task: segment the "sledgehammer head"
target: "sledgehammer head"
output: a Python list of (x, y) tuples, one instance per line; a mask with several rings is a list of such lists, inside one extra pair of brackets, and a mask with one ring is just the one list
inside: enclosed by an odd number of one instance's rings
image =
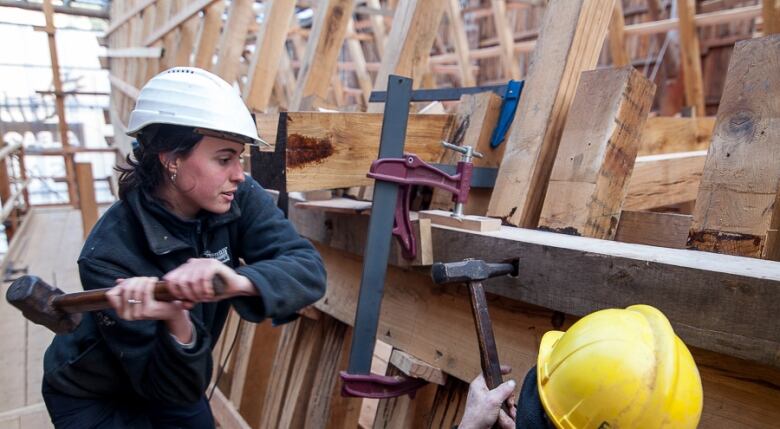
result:
[(52, 304), (55, 297), (65, 294), (64, 292), (48, 284), (36, 276), (25, 275), (14, 281), (7, 290), (6, 298), (9, 303), (21, 310), (25, 318), (37, 324), (42, 325), (57, 333), (67, 333), (73, 331), (78, 325), (81, 320), (81, 313), (67, 314), (55, 308)]

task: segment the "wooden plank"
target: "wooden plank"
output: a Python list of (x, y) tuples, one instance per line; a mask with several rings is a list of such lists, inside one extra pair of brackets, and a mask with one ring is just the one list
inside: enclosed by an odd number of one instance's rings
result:
[(218, 388), (214, 390), (210, 403), (215, 422), (218, 423), (220, 428), (225, 429), (251, 429), (251, 426), (241, 417), (236, 408), (225, 396)]
[(270, 6), (266, 6), (264, 22), (257, 33), (257, 40), (255, 50), (252, 57), (248, 74), (248, 80), (244, 93), (244, 100), (250, 108), (256, 111), (265, 111), (268, 106), (282, 56), (284, 55), (285, 43), (290, 20), (292, 19), (295, 6), (294, 2), (276, 0), (271, 2)]
[(702, 173), (705, 167), (706, 151), (688, 152), (637, 157), (633, 173), (629, 182), (627, 194), (623, 204), (623, 209), (638, 211), (673, 205), (695, 200), (697, 196)]
[(341, 383), (338, 375), (345, 350), (345, 343), (348, 326), (327, 315), (322, 315), (320, 323), (324, 325), (322, 329), (323, 341), (322, 349), (320, 353), (321, 358), (316, 366), (316, 372), (313, 378), (310, 396), (307, 401), (305, 413), (305, 427), (318, 428), (324, 427), (329, 420), (331, 413), (331, 402), (334, 397), (334, 391)]
[(194, 66), (208, 70), (212, 68), (213, 57), (216, 50), (219, 32), (222, 26), (222, 17), (225, 7), (225, 2), (219, 1), (212, 4), (205, 9), (202, 24), (198, 33), (195, 52)]
[(491, 2), (492, 6), (495, 30), (498, 36), (499, 44), (501, 51), (501, 61), (504, 71), (504, 78), (515, 80), (520, 80), (520, 72), (519, 65), (514, 53), (514, 41), (513, 32), (509, 27), (506, 14), (506, 0), (494, 0)]
[(315, 12), (312, 29), (306, 51), (298, 74), (296, 91), (289, 105), (290, 111), (309, 110), (313, 99), (326, 99), (331, 83), (331, 78), (336, 70), (336, 63), (344, 41), (348, 24), (351, 18), (355, 2), (351, 0), (327, 0), (320, 3)]
[(108, 37), (116, 30), (133, 17), (138, 14), (146, 8), (156, 2), (158, 0), (142, 0), (125, 12), (119, 17), (111, 20), (110, 24), (103, 35), (103, 37)]
[[(423, 75), (428, 71), (428, 59), (444, 10), (445, 0), (402, 0), (395, 10), (392, 27), (386, 45), (381, 65), (374, 82), (374, 90), (383, 91), (387, 89), (388, 75), (395, 74), (412, 78), (414, 88), (419, 88), (422, 82)], [(368, 112), (382, 112), (384, 108), (384, 103), (370, 103)]]
[(459, 68), (460, 85), (463, 87), (475, 86), (476, 84), (469, 57), (469, 48), (468, 41), (462, 17), (460, 11), (460, 5), (459, 0), (447, 0), (447, 7), (446, 11), (450, 27), (450, 33)]
[[(519, 258), (524, 274), (516, 279), (507, 277), (492, 280), (488, 284), (489, 291), (513, 299), (576, 315), (583, 315), (602, 308), (627, 306), (641, 301), (660, 308), (680, 330), (680, 337), (692, 345), (779, 367), (780, 331), (765, 324), (780, 324), (772, 317), (780, 283), (780, 263), (711, 253), (653, 247), (509, 227), (504, 227), (498, 232), (476, 233), (434, 225), (432, 229), (434, 260), (444, 262), (460, 260), (478, 255), (489, 255), (492, 260)], [(290, 216), (301, 234), (313, 240), (360, 255), (365, 244), (364, 235), (354, 234), (356, 216), (331, 213), (299, 218), (299, 214), (291, 208)], [(435, 366), (440, 363), (412, 353)]]
[[(357, 427), (363, 401), (363, 398), (347, 397), (341, 396), (341, 383), (336, 383), (333, 387), (330, 403), (330, 414), (325, 427), (328, 429), (353, 429)], [(340, 353), (341, 359), (338, 366), (339, 370), (346, 370), (348, 366), (352, 337), (352, 328), (345, 324), (345, 332)]]
[(191, 58), (196, 41), (196, 35), (200, 21), (200, 16), (195, 15), (180, 26), (179, 33), (179, 37), (175, 56), (173, 62), (173, 66), (191, 66)]
[(780, 48), (780, 36), (775, 35), (737, 43), (731, 59), (711, 145), (708, 152), (697, 199), (689, 241), (689, 248), (755, 257), (765, 257), (775, 252), (767, 246), (767, 231), (772, 229), (773, 220), (780, 216), (780, 205), (775, 204), (780, 186), (780, 147), (777, 143), (776, 119), (780, 113), (780, 64), (777, 53)]
[[(285, 145), (284, 156), (285, 160), (284, 175), (288, 192), (370, 185), (373, 181), (366, 177), (372, 161), (377, 158), (382, 119), (382, 114), (349, 113), (288, 112), (262, 118), (266, 115), (258, 115), (258, 123), (267, 124), (282, 121), (283, 128), (267, 125), (260, 129), (284, 129), (286, 133), (276, 136), (276, 145)], [(437, 160), (442, 152), (441, 140), (449, 134), (453, 121), (450, 115), (410, 115), (407, 130), (405, 150), (428, 162)], [(260, 151), (260, 155), (252, 157), (253, 171), (267, 171), (276, 155)], [(272, 175), (279, 175), (278, 170), (273, 170)]]
[(435, 367), (409, 354), (398, 349), (394, 349), (390, 357), (390, 363), (401, 371), (404, 375), (416, 378), (420, 378), (434, 384), (444, 385), (447, 375), (443, 373), (440, 368)]
[(92, 164), (85, 162), (77, 162), (75, 165), (75, 171), (78, 189), (79, 206), (81, 214), (83, 237), (86, 238), (97, 221), (98, 217), (98, 210), (95, 196), (94, 181), (92, 170)]
[(622, 4), (622, 0), (615, 1), (615, 6), (612, 12), (612, 16), (609, 25), (609, 40), (610, 52), (612, 59), (612, 65), (615, 67), (622, 67), (630, 64), (630, 58), (625, 45), (625, 25), (623, 8)]
[(456, 427), (462, 419), (468, 394), (469, 387), (467, 382), (451, 377), (447, 381), (447, 385), (438, 387), (432, 404), (430, 414), (427, 420), (426, 428), (441, 428)]
[[(378, 333), (390, 333), (382, 339), (407, 352), (441, 366), (453, 379), (470, 380), (481, 370), (467, 295), (461, 288), (432, 286), (427, 276), (408, 272), (390, 267)], [(772, 427), (780, 416), (780, 374), (777, 368), (771, 368), (691, 347), (698, 366), (707, 396), (700, 427), (709, 428), (733, 427), (737, 428)], [(501, 361), (515, 368), (511, 377), (521, 381), (527, 370), (535, 364), (538, 342), (545, 331), (552, 329), (565, 330), (576, 319), (566, 315), (495, 297), (490, 302), (490, 311)], [(323, 256), (329, 273), (327, 298), (316, 305), (331, 314), (352, 322), (358, 293), (361, 260), (327, 247), (317, 247)], [(538, 234), (553, 235), (569, 239), (603, 241), (534, 231), (528, 231)], [(586, 282), (575, 280), (571, 287), (580, 289)], [(684, 325), (673, 320), (672, 324), (678, 333)], [(663, 248), (663, 252), (692, 253)], [(675, 288), (684, 283), (674, 281)]]
[(236, 0), (230, 3), (230, 10), (221, 36), (217, 53), (218, 57), (214, 68), (214, 72), (228, 82), (232, 84), (238, 78), (238, 67), (244, 48), (245, 42), (249, 29), (251, 23), (255, 21), (255, 15), (252, 7), (255, 2), (252, 0)]
[[(241, 414), (247, 422), (254, 423), (259, 422), (261, 418), (260, 414), (264, 403), (273, 365), (274, 353), (269, 353), (269, 350), (275, 350), (278, 344), (282, 329), (274, 326), (270, 323), (250, 324), (253, 330), (252, 340), (247, 355), (243, 381), (234, 380), (231, 387), (236, 385), (243, 384), (243, 388), (240, 393), (240, 401), (237, 406)], [(242, 370), (243, 363), (238, 362), (234, 365), (237, 369), (233, 378), (238, 377)], [(237, 398), (234, 394), (230, 398)]]
[(498, 219), (479, 216), (467, 215), (457, 218), (451, 216), (451, 212), (440, 210), (427, 210), (418, 212), (421, 219), (430, 219), (433, 225), (442, 225), (465, 230), (483, 232), (499, 231), (502, 222)]
[(540, 227), (554, 231), (605, 239), (613, 239), (618, 224), (621, 208), (632, 172), (642, 130), (653, 100), (655, 85), (632, 67), (583, 72), (561, 139), (560, 145), (553, 168), (539, 223)]
[(692, 216), (668, 213), (644, 212), (636, 211), (622, 211), (614, 240), (622, 242), (682, 249), (685, 248), (688, 233), (692, 220)]
[(509, 224), (531, 228), (536, 227), (561, 134), (577, 85), (581, 71), (591, 69), (596, 65), (601, 47), (601, 42), (605, 37), (611, 11), (615, 0), (552, 0), (546, 8), (544, 21), (540, 30), (539, 45), (536, 49), (516, 115), (522, 121), (515, 121), (512, 127), (488, 210), (488, 216), (501, 218)]
[(695, 116), (706, 116), (701, 65), (701, 55), (696, 26), (694, 19), (696, 12), (696, 0), (676, 0), (679, 19), (680, 51), (681, 57), (681, 65), (684, 82), (686, 100), (686, 104), (695, 109)]
[(137, 99), (141, 91), (128, 83), (116, 76), (109, 74), (109, 80), (111, 85), (127, 96), (134, 100)]
[(709, 147), (715, 122), (715, 117), (680, 118), (676, 117), (652, 117), (647, 120), (642, 132), (638, 156), (678, 152), (685, 152), (705, 150)]

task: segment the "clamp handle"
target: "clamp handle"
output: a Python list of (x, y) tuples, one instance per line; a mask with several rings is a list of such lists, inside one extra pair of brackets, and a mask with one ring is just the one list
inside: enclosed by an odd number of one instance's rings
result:
[(466, 162), (470, 162), (473, 157), (484, 158), (483, 154), (474, 150), (471, 146), (458, 146), (445, 141), (441, 141), (442, 145), (446, 148), (463, 154), (462, 161)]

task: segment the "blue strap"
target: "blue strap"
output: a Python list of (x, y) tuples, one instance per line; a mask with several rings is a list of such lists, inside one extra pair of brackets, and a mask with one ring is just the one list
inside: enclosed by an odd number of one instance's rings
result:
[(504, 95), (499, 117), (498, 122), (492, 134), (490, 144), (491, 148), (497, 148), (505, 139), (507, 133), (513, 121), (522, 90), (524, 85), (524, 81), (520, 81), (510, 80), (507, 84), (507, 88)]

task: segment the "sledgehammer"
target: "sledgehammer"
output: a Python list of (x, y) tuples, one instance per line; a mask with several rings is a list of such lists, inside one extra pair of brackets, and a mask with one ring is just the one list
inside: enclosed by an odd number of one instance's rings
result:
[[(516, 275), (518, 268), (516, 264), (510, 263), (488, 263), (481, 260), (468, 259), (463, 261), (450, 263), (433, 263), (431, 271), (433, 281), (438, 284), (457, 283), (467, 283), (469, 289), (471, 305), (476, 327), (481, 359), (481, 366), (487, 387), (492, 391), (503, 382), (501, 372), (492, 324), (489, 314), (482, 281), (491, 278), (506, 275)], [(508, 408), (505, 402), (502, 407), (509, 416)]]
[[(48, 284), (36, 276), (25, 275), (14, 281), (9, 287), (6, 294), (6, 298), (9, 303), (21, 310), (25, 318), (35, 323), (46, 327), (56, 333), (65, 333), (72, 332), (80, 323), (83, 312), (100, 310), (110, 308), (110, 304), (105, 294), (110, 288), (98, 289), (87, 291), (66, 294), (61, 290)], [(154, 296), (157, 301), (173, 301), (177, 299), (169, 292), (166, 281), (158, 281), (155, 286)], [(215, 276), (212, 280), (216, 297), (223, 294), (227, 287), (221, 277)]]

